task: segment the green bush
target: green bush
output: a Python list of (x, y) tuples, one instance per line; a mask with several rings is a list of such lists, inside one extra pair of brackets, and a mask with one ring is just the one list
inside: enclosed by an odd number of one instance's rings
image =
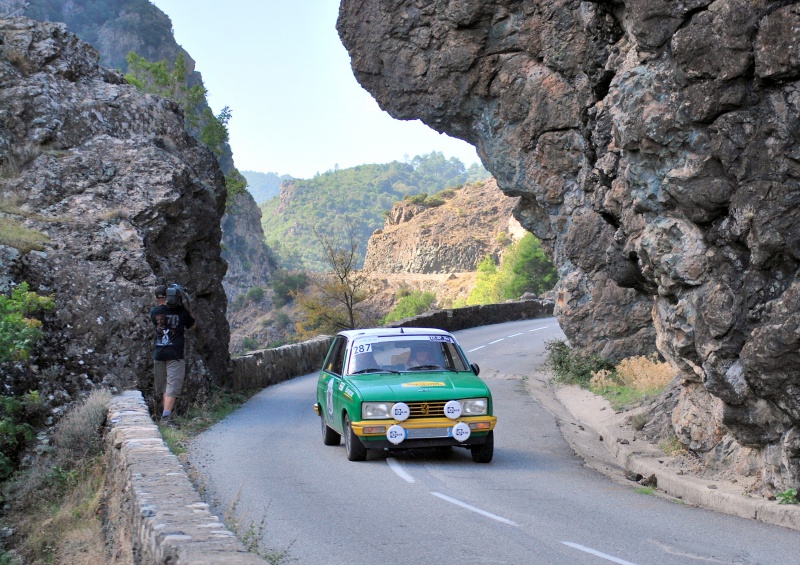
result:
[(44, 417), (45, 409), (40, 400), (37, 392), (33, 391), (20, 397), (0, 396), (0, 481), (5, 481), (15, 472), (20, 456), (30, 442), (34, 440), (36, 435), (35, 426), (40, 425)]
[(279, 328), (287, 327), (293, 323), (291, 317), (287, 313), (282, 311), (278, 311), (275, 315), (274, 325)]
[(560, 340), (554, 340), (546, 343), (547, 357), (544, 365), (554, 372), (556, 381), (563, 384), (574, 384), (588, 389), (593, 374), (602, 371), (613, 371), (615, 367), (613, 363), (596, 355), (583, 356), (575, 352), (564, 342)]
[(247, 300), (254, 302), (261, 302), (264, 297), (264, 292), (263, 288), (259, 287), (254, 287), (249, 289), (246, 295)]
[(31, 292), (27, 283), (21, 283), (12, 293), (10, 297), (0, 295), (0, 362), (14, 360), (27, 359), (35, 343), (42, 337), (41, 322), (31, 316), (36, 313), (54, 308), (54, 300), (50, 297), (40, 297), (35, 292)]
[(279, 270), (273, 275), (272, 286), (274, 292), (273, 299), (273, 303), (275, 307), (281, 307), (291, 302), (296, 294), (308, 286), (308, 275), (302, 272), (293, 273), (286, 270)]
[(508, 246), (502, 257), (502, 261), (499, 267), (491, 257), (487, 256), (477, 267), (476, 283), (467, 300), (467, 305), (478, 305), (502, 302), (506, 300), (518, 298), (527, 291), (537, 295), (552, 289), (557, 281), (557, 273), (552, 264), (543, 253), (539, 240), (531, 234), (526, 234), (521, 240)]
[(399, 299), (397, 303), (390, 313), (386, 316), (382, 322), (384, 324), (421, 314), (429, 310), (436, 299), (436, 295), (432, 292), (413, 291)]
[(258, 342), (254, 339), (249, 337), (244, 337), (242, 344), (243, 348), (247, 351), (251, 351), (255, 350), (259, 348)]

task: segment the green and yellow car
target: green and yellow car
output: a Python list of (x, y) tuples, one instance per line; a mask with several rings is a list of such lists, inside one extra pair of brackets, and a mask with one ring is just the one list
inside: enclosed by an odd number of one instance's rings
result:
[(339, 445), (343, 435), (348, 459), (352, 461), (365, 460), (368, 450), (403, 449), (454, 446), (469, 448), (474, 462), (489, 463), (493, 456), (493, 430), (496, 424), (490, 389), (478, 376), (479, 366), (469, 364), (455, 337), (442, 330), (423, 328), (379, 328), (340, 332), (333, 340), (318, 380), (315, 409), (320, 418), (323, 443), (327, 445)]

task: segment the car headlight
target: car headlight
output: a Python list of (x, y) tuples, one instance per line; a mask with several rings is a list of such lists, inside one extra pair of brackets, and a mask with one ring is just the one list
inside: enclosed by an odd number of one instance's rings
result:
[(387, 419), (391, 418), (391, 408), (393, 403), (383, 402), (364, 402), (362, 405), (362, 419)]
[(469, 416), (486, 415), (488, 410), (488, 398), (478, 398), (476, 399), (469, 399), (461, 400), (462, 410), (462, 416)]

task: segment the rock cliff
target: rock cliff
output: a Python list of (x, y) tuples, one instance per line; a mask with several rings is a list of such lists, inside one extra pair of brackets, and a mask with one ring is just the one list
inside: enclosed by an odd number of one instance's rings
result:
[(434, 274), (475, 271), (478, 264), (488, 255), (498, 262), (505, 243), (511, 242), (518, 224), (511, 214), (518, 199), (505, 197), (493, 179), (485, 182), (467, 185), (460, 189), (444, 191), (449, 197), (432, 206), (414, 203), (411, 199), (397, 202), (388, 213), (385, 227), (375, 232), (368, 242), (364, 265), (366, 271), (381, 273), (407, 273)]
[[(172, 32), (172, 22), (168, 16), (148, 0), (109, 0), (100, 3), (89, 0), (75, 0), (68, 2), (52, 2), (48, 0), (0, 0), (0, 15), (12, 13), (40, 21), (64, 22), (69, 30), (98, 50), (102, 66), (127, 72), (126, 56), (132, 51), (151, 61), (175, 61), (178, 56), (183, 56), (188, 71), (187, 84), (191, 86), (203, 84), (202, 74), (195, 69), (195, 62), (189, 53), (177, 44)], [(235, 197), (222, 221), (223, 236), (223, 256), (229, 267), (223, 283), (229, 303), (255, 286), (266, 286), (271, 279), (273, 269), (270, 249), (265, 244), (261, 223), (252, 221), (261, 213), (250, 194), (242, 194)], [(224, 174), (229, 176), (235, 169), (233, 156), (229, 146), (225, 143), (217, 157)], [(200, 133), (196, 127), (191, 131), (196, 138)], [(207, 108), (207, 103), (203, 100), (201, 109)]]
[(707, 0), (668, 2), (657, 0), (578, 1), (444, 0), (343, 0), (337, 27), (351, 56), (354, 75), (388, 113), (399, 119), (420, 119), (432, 128), (475, 144), (484, 164), (506, 194), (521, 198), (515, 213), (522, 225), (540, 238), (561, 275), (556, 313), (573, 346), (612, 357), (646, 353), (655, 346), (680, 374), (679, 392), (670, 407), (671, 429), (692, 451), (731, 462), (758, 478), (765, 492), (800, 484), (800, 290), (797, 273), (800, 256), (800, 143), (800, 55), (800, 4), (791, 1)]
[(200, 323), (189, 340), (188, 396), (201, 395), (211, 381), (221, 379), (230, 369), (225, 295), (221, 283), (227, 266), (220, 256), (221, 221), (226, 194), (224, 177), (213, 154), (184, 131), (182, 114), (172, 101), (140, 93), (117, 73), (99, 66), (99, 52), (67, 31), (63, 24), (41, 23), (25, 18), (0, 20), (0, 199), (2, 220), (46, 237), (39, 251), (3, 247), (0, 280), (7, 284), (28, 281), (36, 292), (54, 295), (57, 309), (45, 320), (49, 338), (43, 356), (24, 371), (8, 370), (5, 385), (18, 388), (32, 385), (46, 395), (66, 382), (68, 395), (101, 384), (123, 388), (136, 387), (146, 390), (152, 386), (151, 327), (147, 314), (153, 304), (152, 289), (157, 283), (181, 281), (194, 297), (193, 308)]

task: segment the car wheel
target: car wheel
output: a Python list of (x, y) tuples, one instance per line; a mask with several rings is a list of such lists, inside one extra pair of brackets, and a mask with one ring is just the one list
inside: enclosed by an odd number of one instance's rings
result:
[(353, 432), (348, 415), (345, 415), (344, 421), (345, 443), (346, 452), (348, 460), (353, 461), (364, 461), (366, 458), (366, 449), (361, 442), (357, 435)]
[(477, 445), (471, 446), (471, 453), (473, 461), (477, 463), (490, 463), (493, 457), (493, 431), (490, 431), (487, 435), (485, 443)]
[(324, 445), (331, 446), (338, 446), (341, 440), (341, 436), (327, 425), (323, 416), (320, 416), (321, 424), (322, 437)]

